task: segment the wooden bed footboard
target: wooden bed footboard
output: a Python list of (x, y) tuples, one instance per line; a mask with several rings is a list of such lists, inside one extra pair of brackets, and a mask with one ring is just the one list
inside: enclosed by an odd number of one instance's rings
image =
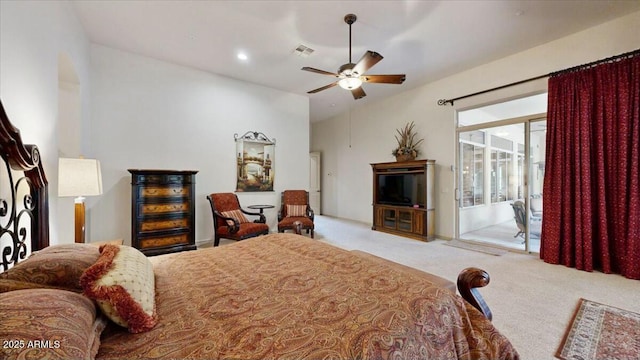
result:
[(489, 284), (490, 280), (489, 274), (485, 271), (481, 269), (472, 267), (462, 270), (458, 276), (457, 283), (458, 290), (461, 296), (468, 302), (480, 311), (487, 319), (492, 320), (492, 314), (490, 309), (484, 300), (477, 288), (483, 287)]

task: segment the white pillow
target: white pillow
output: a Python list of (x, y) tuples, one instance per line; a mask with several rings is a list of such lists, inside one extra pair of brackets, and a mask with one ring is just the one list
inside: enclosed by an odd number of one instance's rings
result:
[(126, 328), (133, 333), (143, 332), (149, 330), (155, 326), (157, 319), (155, 309), (155, 284), (153, 266), (146, 256), (133, 247), (107, 244), (100, 247), (101, 254), (97, 261), (83, 273), (80, 282), (86, 296), (95, 300), (105, 315), (117, 324)]

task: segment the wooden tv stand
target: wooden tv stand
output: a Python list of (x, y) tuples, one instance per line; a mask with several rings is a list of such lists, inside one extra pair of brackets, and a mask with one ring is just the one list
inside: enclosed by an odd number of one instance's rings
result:
[[(371, 163), (373, 173), (373, 223), (372, 230), (380, 231), (425, 241), (429, 241), (435, 239), (435, 208), (434, 203), (435, 189), (434, 185), (435, 173), (435, 160), (414, 160), (405, 162)], [(382, 194), (381, 183), (388, 175), (395, 176), (410, 176), (417, 175), (411, 184), (412, 188), (410, 192), (414, 195), (414, 199), (406, 199), (406, 201), (415, 200), (416, 204), (412, 202), (405, 204), (400, 204), (389, 201)]]

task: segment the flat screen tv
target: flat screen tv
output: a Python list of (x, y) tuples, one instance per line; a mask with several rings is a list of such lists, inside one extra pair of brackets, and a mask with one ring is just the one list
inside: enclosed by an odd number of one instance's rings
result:
[(408, 174), (378, 174), (378, 187), (377, 191), (378, 195), (378, 203), (399, 206), (408, 206), (424, 208), (426, 203), (425, 184), (425, 173), (414, 174), (410, 173)]

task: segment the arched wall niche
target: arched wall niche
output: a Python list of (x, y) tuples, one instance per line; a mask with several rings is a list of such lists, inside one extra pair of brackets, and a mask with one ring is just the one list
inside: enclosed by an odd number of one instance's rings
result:
[[(58, 57), (58, 104), (57, 129), (58, 157), (78, 158), (81, 154), (81, 135), (82, 131), (81, 114), (82, 113), (80, 92), (81, 86), (75, 67), (68, 54), (60, 53)], [(52, 230), (58, 232), (59, 243), (72, 243), (74, 239), (74, 199), (70, 197), (58, 197), (57, 158), (56, 160), (56, 174), (52, 174), (51, 179), (50, 196), (57, 196), (57, 221)]]

